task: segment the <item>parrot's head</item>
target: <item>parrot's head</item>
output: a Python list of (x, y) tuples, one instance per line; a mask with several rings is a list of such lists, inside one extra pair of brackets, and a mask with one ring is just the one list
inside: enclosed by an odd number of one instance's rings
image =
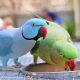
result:
[(41, 37), (43, 37), (43, 40), (45, 38), (47, 34), (47, 30), (46, 25), (47, 27), (47, 22), (45, 20), (36, 18), (35, 18), (28, 20), (22, 27), (23, 33), (22, 31), (23, 35), (23, 37), (27, 39), (28, 40), (36, 40), (40, 38)]
[(75, 59), (73, 59), (66, 62), (67, 67), (68, 66), (71, 71), (74, 71), (76, 66), (77, 66), (77, 63)]

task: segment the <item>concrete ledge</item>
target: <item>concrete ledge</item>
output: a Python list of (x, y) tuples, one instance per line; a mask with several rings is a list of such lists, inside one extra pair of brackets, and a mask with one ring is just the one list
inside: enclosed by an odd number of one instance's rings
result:
[(71, 72), (70, 71), (56, 72), (33, 72), (21, 71), (23, 72), (19, 71), (13, 71), (9, 70), (11, 71), (0, 71), (0, 80), (80, 80), (80, 71), (79, 70)]
[(80, 80), (80, 71), (76, 71), (70, 72), (71, 71), (67, 71), (63, 72), (38, 72), (34, 73), (36, 72), (30, 73), (29, 72), (28, 76), (26, 76), (26, 79), (29, 78), (32, 80)]
[(54, 66), (47, 64), (38, 64), (36, 65), (31, 65), (26, 67), (25, 70), (18, 70), (20, 69), (16, 70), (8, 70), (10, 69), (6, 70), (1, 70), (0, 68), (0, 80), (80, 80), (80, 70), (76, 70), (80, 68), (79, 63), (75, 71), (64, 71), (64, 68), (62, 67)]
[(40, 80), (38, 79), (43, 80), (80, 80), (80, 73), (79, 68), (80, 70), (80, 64), (78, 63), (75, 71), (64, 71), (64, 67), (60, 66), (57, 66), (53, 65), (55, 66), (43, 63), (40, 64), (32, 65), (26, 67), (25, 70), (30, 72), (28, 73), (26, 72), (24, 73), (29, 75), (27, 76), (33, 80)]

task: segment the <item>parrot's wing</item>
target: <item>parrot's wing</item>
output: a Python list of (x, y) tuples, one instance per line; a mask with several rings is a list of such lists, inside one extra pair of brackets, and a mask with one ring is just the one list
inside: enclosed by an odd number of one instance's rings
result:
[(62, 40), (60, 41), (58, 41), (54, 43), (53, 47), (56, 49), (57, 49), (57, 51), (61, 54), (59, 55), (63, 55), (65, 58), (69, 59), (73, 59), (77, 58), (77, 51), (73, 44)]
[(5, 56), (11, 52), (11, 47), (13, 43), (13, 41), (12, 36), (8, 33), (6, 33), (6, 34), (1, 31), (0, 34), (0, 56)]

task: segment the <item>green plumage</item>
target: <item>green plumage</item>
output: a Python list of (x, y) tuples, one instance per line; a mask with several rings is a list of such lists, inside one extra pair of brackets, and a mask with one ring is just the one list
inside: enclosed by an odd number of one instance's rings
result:
[(64, 62), (70, 59), (74, 59), (77, 58), (77, 51), (71, 40), (70, 36), (66, 30), (60, 26), (52, 22), (48, 21), (49, 23), (48, 28), (47, 26), (48, 32), (46, 38), (43, 40), (38, 41), (35, 46), (31, 51), (32, 55), (33, 54), (35, 64), (37, 62), (37, 58), (38, 56), (47, 63), (52, 64), (60, 65), (64, 65), (66, 63)]

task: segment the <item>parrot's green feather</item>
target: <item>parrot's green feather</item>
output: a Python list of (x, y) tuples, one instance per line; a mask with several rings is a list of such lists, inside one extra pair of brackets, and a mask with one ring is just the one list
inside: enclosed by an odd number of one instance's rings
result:
[[(64, 62), (70, 59), (75, 59), (77, 56), (77, 51), (73, 44), (69, 34), (68, 33), (64, 28), (60, 26), (55, 23), (48, 21), (46, 21), (50, 23), (49, 24), (47, 27), (48, 31), (46, 38), (44, 40), (40, 40), (40, 42), (38, 46), (38, 42), (33, 49), (32, 53), (35, 55), (33, 56), (38, 55), (36, 56), (39, 57), (38, 56), (46, 62), (50, 64), (63, 65), (66, 63)], [(36, 63), (37, 62), (37, 58), (35, 56), (34, 59), (35, 57), (34, 62), (36, 59)]]
[(31, 54), (35, 53), (38, 48), (39, 48), (40, 42), (39, 40), (38, 40), (35, 45), (31, 50)]
[(38, 53), (36, 52), (38, 49), (40, 45), (40, 40), (38, 40), (35, 45), (31, 50), (32, 51), (30, 51), (33, 56), (33, 60), (35, 64), (37, 63), (38, 55)]
[(77, 51), (75, 47), (73, 46), (74, 45), (68, 42), (64, 41), (60, 40), (62, 41), (58, 41), (53, 44), (53, 48), (56, 49), (58, 50), (56, 51), (58, 51), (60, 55), (62, 55), (67, 58), (70, 59), (72, 59), (73, 57), (73, 59), (78, 57), (77, 56), (77, 54), (76, 56)]

